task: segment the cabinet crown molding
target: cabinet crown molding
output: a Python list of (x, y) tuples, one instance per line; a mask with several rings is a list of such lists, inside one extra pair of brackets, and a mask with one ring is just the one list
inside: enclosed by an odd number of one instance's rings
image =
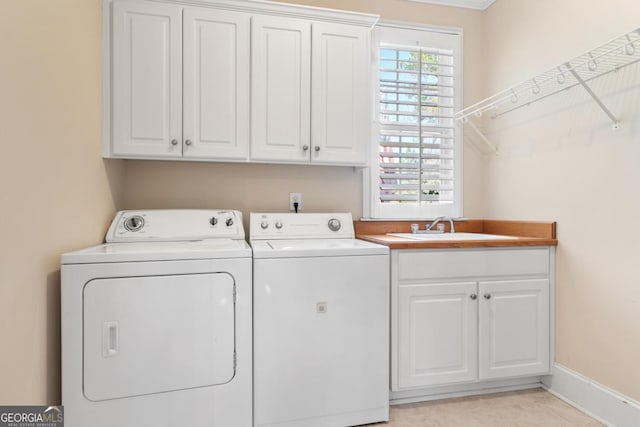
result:
[[(309, 19), (369, 27), (373, 27), (378, 21), (380, 17), (378, 15), (301, 5), (275, 2), (264, 0), (146, 0), (153, 2), (216, 8), (239, 11), (282, 16), (301, 19)], [(111, 3), (114, 0), (104, 0)]]
[(494, 3), (495, 0), (407, 0), (409, 1), (439, 5), (445, 6), (465, 8), (479, 10), (485, 10)]

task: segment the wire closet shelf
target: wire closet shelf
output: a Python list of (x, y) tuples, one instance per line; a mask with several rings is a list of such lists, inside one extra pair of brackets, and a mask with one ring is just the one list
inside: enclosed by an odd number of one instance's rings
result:
[(640, 61), (640, 27), (573, 59), (565, 62), (545, 72), (535, 76), (455, 113), (455, 118), (470, 124), (491, 147), (495, 149), (469, 120), (469, 116), (482, 117), (486, 112), (492, 118), (496, 118), (508, 113), (576, 86), (581, 85), (608, 116), (612, 120), (614, 129), (618, 127), (618, 120), (608, 109), (586, 83), (592, 80)]

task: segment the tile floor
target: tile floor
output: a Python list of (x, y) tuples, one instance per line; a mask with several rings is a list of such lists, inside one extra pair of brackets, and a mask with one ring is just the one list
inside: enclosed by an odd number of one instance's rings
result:
[(389, 423), (369, 424), (373, 427), (511, 427), (563, 427), (578, 426), (583, 427), (602, 426), (602, 424), (576, 409), (542, 389), (527, 390), (451, 399), (395, 406), (391, 406)]

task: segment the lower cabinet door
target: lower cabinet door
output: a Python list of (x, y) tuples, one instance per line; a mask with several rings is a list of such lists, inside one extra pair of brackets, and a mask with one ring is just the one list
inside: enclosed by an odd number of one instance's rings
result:
[(477, 322), (478, 298), (476, 294), (477, 282), (458, 282), (454, 283), (432, 284), (400, 285), (398, 292), (398, 387), (405, 388), (471, 381), (477, 379)]
[(549, 372), (549, 318), (549, 279), (533, 279), (531, 280), (487, 281), (479, 283), (479, 379), (485, 379), (543, 374)]

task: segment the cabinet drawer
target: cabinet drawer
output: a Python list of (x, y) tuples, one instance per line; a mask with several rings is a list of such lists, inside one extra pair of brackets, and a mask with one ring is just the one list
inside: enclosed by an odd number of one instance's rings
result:
[(550, 270), (549, 247), (539, 247), (535, 248), (466, 250), (462, 249), (426, 250), (392, 250), (392, 267), (395, 267), (395, 274), (399, 281), (423, 279), (434, 279), (497, 276), (548, 275)]

